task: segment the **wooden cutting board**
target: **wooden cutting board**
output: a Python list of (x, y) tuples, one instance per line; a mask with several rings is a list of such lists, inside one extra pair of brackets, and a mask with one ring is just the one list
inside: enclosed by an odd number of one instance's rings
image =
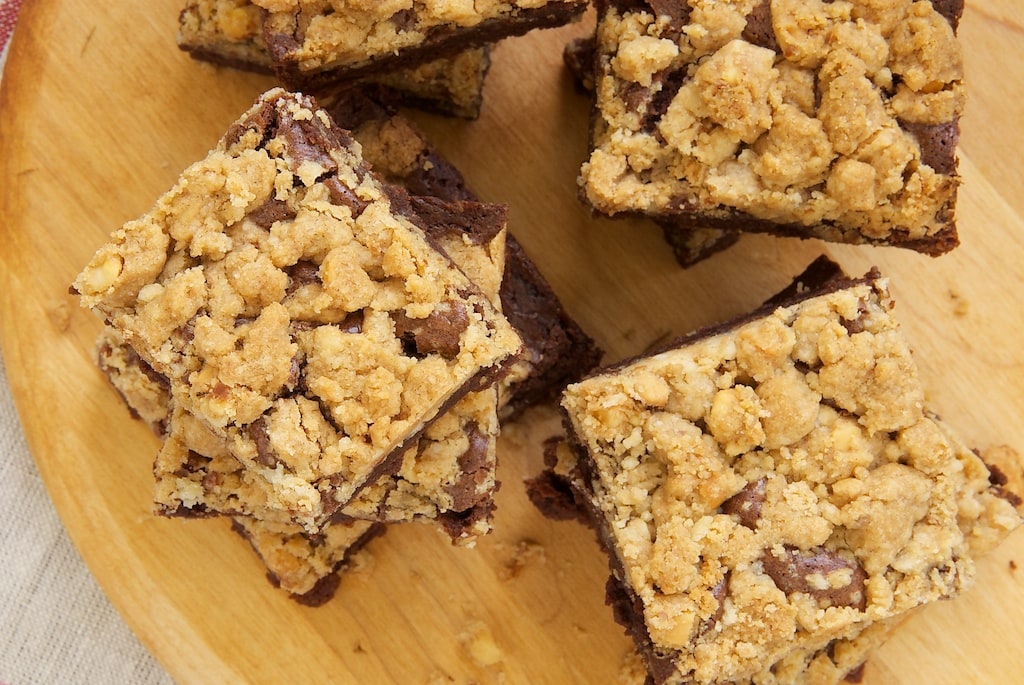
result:
[[(68, 294), (69, 283), (110, 231), (144, 212), (188, 164), (200, 158), (271, 80), (193, 62), (174, 47), (178, 1), (38, 0), (27, 3), (13, 43), (0, 98), (0, 309), (4, 358), (25, 432), (53, 501), (86, 562), (125, 620), (181, 683), (613, 683), (630, 645), (602, 602), (606, 566), (591, 534), (574, 524), (547, 522), (527, 502), (521, 480), (540, 469), (540, 442), (559, 429), (554, 411), (542, 408), (506, 429), (500, 444), (502, 486), (494, 534), (471, 550), (456, 549), (426, 524), (396, 527), (370, 545), (359, 568), (344, 577), (336, 599), (320, 609), (303, 608), (267, 583), (256, 557), (222, 520), (187, 522), (152, 516), (150, 464), (158, 441), (128, 414), (93, 364), (93, 341), (101, 324)], [(1024, 165), (1021, 145), (1024, 39), (1014, 0), (994, 0), (969, 7), (962, 23), (971, 99), (961, 146), (963, 185), (959, 210), (963, 246), (938, 260), (885, 248), (856, 248), (753, 236), (692, 270), (679, 269), (651, 224), (591, 219), (576, 199), (575, 176), (586, 149), (586, 103), (561, 69), (561, 46), (590, 29), (590, 22), (504, 42), (495, 52), (482, 118), (473, 122), (415, 116), (483, 198), (510, 204), (512, 228), (574, 314), (614, 359), (639, 352), (656, 340), (741, 313), (775, 291), (822, 251), (856, 274), (876, 264), (891, 278), (900, 316), (917, 354), (933, 407), (980, 449), (1005, 443), (1024, 453), (1021, 418), (1024, 413)], [(1024, 536), (1023, 530), (979, 564), (978, 585), (958, 599), (930, 607), (911, 620), (870, 662), (864, 683), (1004, 683), (1024, 680)]]

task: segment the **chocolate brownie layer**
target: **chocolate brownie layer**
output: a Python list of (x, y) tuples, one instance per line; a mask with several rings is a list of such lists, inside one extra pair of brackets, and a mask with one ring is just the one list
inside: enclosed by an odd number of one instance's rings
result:
[(562, 25), (578, 17), (587, 7), (585, 0), (506, 0), (474, 5), (455, 2), (357, 3), (343, 7), (337, 4), (329, 7), (323, 2), (300, 0), (253, 0), (269, 11), (264, 26), (264, 39), (281, 78), (290, 88), (307, 89), (410, 66), (472, 48), (483, 46), (536, 29)]
[(599, 3), (595, 116), (591, 156), (581, 169), (581, 189), (596, 211), (611, 215), (636, 213), (673, 221), (679, 227), (749, 230), (843, 242), (896, 245), (938, 256), (958, 244), (954, 218), (957, 185), (955, 139), (963, 101), (963, 67), (955, 31), (957, 8), (924, 1), (866, 5), (789, 0), (769, 3), (751, 0), (714, 8), (677, 3), (618, 1)]
[[(263, 38), (263, 25), (267, 12), (249, 0), (189, 0), (179, 16), (178, 46), (197, 59), (240, 69), (273, 74), (274, 65)], [(388, 96), (408, 105), (470, 119), (478, 117), (482, 105), (484, 81), (490, 66), (489, 46), (481, 46), (448, 56), (430, 60), (409, 67), (368, 76), (364, 81), (388, 88)]]

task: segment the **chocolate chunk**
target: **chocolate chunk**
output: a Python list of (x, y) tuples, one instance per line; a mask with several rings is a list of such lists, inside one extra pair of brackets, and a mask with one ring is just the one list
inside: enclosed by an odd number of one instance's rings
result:
[(741, 35), (743, 39), (755, 45), (775, 51), (780, 52), (779, 46), (773, 29), (770, 0), (762, 0), (746, 18), (746, 26)]
[(286, 290), (287, 294), (291, 294), (303, 286), (311, 284), (318, 284), (322, 282), (319, 273), (319, 265), (314, 262), (306, 260), (300, 260), (285, 270), (290, 279)]
[(699, 625), (697, 636), (703, 635), (714, 627), (724, 614), (724, 600), (727, 594), (728, 586), (728, 575), (725, 575), (711, 590), (711, 594), (718, 603), (714, 612), (709, 616)]
[[(780, 557), (767, 550), (761, 559), (765, 571), (780, 590), (788, 594), (799, 592), (808, 594), (817, 600), (833, 606), (849, 606), (864, 611), (867, 600), (865, 589), (866, 573), (856, 562), (848, 560), (831, 551), (821, 548), (804, 551), (786, 545)], [(846, 585), (831, 587), (828, 581), (830, 575), (843, 570), (849, 570), (850, 580)], [(810, 580), (810, 576), (820, 576), (820, 579)]]
[(350, 208), (354, 218), (360, 216), (368, 204), (358, 197), (352, 189), (345, 185), (338, 179), (332, 176), (324, 180), (324, 185), (328, 190), (332, 203), (341, 206), (346, 206)]
[(458, 458), (458, 465), (461, 476), (457, 482), (445, 489), (453, 498), (452, 510), (457, 511), (463, 511), (475, 505), (479, 500), (478, 487), (488, 476), (490, 462), (489, 457), (490, 438), (481, 432), (475, 422), (468, 425), (465, 430), (468, 441), (468, 447)]
[(619, 94), (629, 110), (643, 114), (641, 127), (644, 132), (651, 133), (656, 132), (658, 123), (666, 112), (672, 101), (687, 78), (686, 70), (664, 70), (652, 75), (652, 83), (649, 88), (633, 81), (624, 86), (624, 91)]
[(256, 461), (261, 464), (270, 468), (274, 468), (279, 462), (279, 461), (272, 448), (264, 419), (260, 418), (248, 426), (247, 432), (249, 437), (255, 444), (257, 451), (257, 456)]
[(415, 25), (416, 17), (416, 13), (413, 8), (400, 10), (390, 17), (391, 23), (395, 26), (396, 32), (401, 33), (409, 29), (409, 27)]
[(423, 356), (433, 353), (439, 354), (446, 359), (454, 359), (460, 351), (461, 334), (468, 327), (469, 321), (465, 306), (460, 302), (449, 301), (441, 304), (425, 318), (417, 319), (409, 317), (402, 311), (391, 312), (395, 323), (396, 335), (409, 345), (408, 350), (415, 356)]
[(286, 157), (294, 171), (305, 163), (315, 163), (328, 172), (336, 170), (337, 164), (328, 151), (344, 145), (335, 133), (316, 117), (299, 120), (292, 117), (290, 113), (282, 112), (278, 133), (287, 143)]
[(658, 124), (667, 111), (673, 100), (687, 78), (686, 69), (664, 70), (656, 74), (650, 90), (651, 96), (642, 124), (643, 129), (648, 132), (655, 132)]
[(862, 297), (858, 303), (858, 316), (854, 319), (847, 319), (844, 317), (840, 317), (840, 322), (851, 336), (866, 330), (866, 315), (868, 310), (866, 302)]
[(185, 477), (192, 473), (204, 471), (208, 466), (211, 461), (211, 459), (192, 450), (189, 450), (181, 472), (178, 475)]
[(248, 131), (256, 131), (260, 133), (261, 140), (265, 140), (274, 120), (274, 110), (269, 107), (260, 107), (246, 118), (237, 122), (230, 127), (224, 136), (225, 145), (229, 148), (238, 143)]
[(669, 20), (669, 27), (676, 30), (680, 30), (688, 23), (691, 11), (690, 5), (684, 0), (647, 0), (647, 3), (658, 17), (667, 17)]
[(921, 152), (921, 162), (940, 174), (947, 175), (955, 174), (957, 169), (956, 148), (959, 137), (959, 121), (954, 121), (941, 124), (930, 125), (926, 124), (902, 123), (902, 127), (917, 139)]
[(277, 199), (271, 195), (262, 205), (249, 212), (248, 217), (262, 228), (269, 229), (275, 222), (294, 218), (295, 212), (290, 208), (286, 202)]
[(357, 334), (362, 332), (364, 317), (364, 312), (361, 310), (348, 314), (344, 320), (338, 325), (343, 333)]
[(721, 512), (737, 516), (740, 520), (741, 524), (751, 529), (755, 529), (761, 513), (761, 509), (766, 496), (766, 478), (762, 478), (756, 481), (749, 483), (737, 493), (721, 504)]

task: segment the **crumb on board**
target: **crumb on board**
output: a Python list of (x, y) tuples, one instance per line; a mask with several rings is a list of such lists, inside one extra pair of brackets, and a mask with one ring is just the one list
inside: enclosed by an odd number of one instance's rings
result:
[(485, 668), (499, 664), (504, 661), (504, 653), (496, 642), (492, 633), (487, 625), (480, 621), (472, 621), (466, 629), (458, 635), (458, 639), (475, 664)]
[(617, 681), (618, 685), (644, 685), (647, 677), (647, 672), (639, 654), (634, 650), (629, 650), (624, 657), (620, 668)]
[(963, 294), (954, 289), (950, 289), (949, 294), (953, 307), (953, 314), (958, 317), (965, 317), (969, 312), (969, 302)]
[(534, 562), (543, 563), (547, 560), (544, 545), (534, 541), (525, 539), (518, 541), (509, 551), (509, 545), (500, 545), (499, 548), (507, 557), (503, 564), (498, 571), (499, 578), (504, 581), (511, 580), (519, 576), (528, 565)]

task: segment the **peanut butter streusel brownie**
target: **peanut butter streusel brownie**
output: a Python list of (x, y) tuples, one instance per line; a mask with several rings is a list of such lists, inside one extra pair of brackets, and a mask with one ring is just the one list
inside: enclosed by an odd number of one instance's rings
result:
[[(253, 480), (216, 437), (192, 417), (178, 412), (173, 421), (169, 382), (142, 360), (112, 327), (106, 327), (97, 343), (99, 364), (132, 411), (162, 436), (170, 423), (174, 428), (156, 461), (157, 501), (173, 499), (178, 505), (177, 513), (196, 515), (215, 507), (225, 511), (264, 514), (268, 519), (250, 515), (233, 517), (234, 529), (244, 535), (267, 566), (270, 580), (304, 604), (320, 605), (332, 597), (339, 581), (338, 575), (353, 554), (369, 540), (384, 531), (380, 522), (399, 522), (420, 519), (435, 521), (457, 544), (468, 545), (490, 530), (496, 481), (497, 393), (494, 387), (469, 394), (425, 430), (416, 448), (407, 452), (398, 471), (369, 484), (315, 536), (258, 505), (268, 497), (264, 482)], [(489, 222), (478, 219), (475, 226), (480, 234), (468, 241), (460, 227), (431, 225), (431, 234), (463, 269), (487, 285), (495, 300), (503, 268), (501, 244), (504, 236), (504, 211)], [(192, 507), (182, 507), (181, 493), (192, 492), (195, 499)], [(480, 209), (498, 210), (496, 205)]]
[[(384, 475), (362, 489), (340, 512), (346, 518), (394, 522), (428, 519), (436, 521), (458, 544), (469, 544), (490, 530), (493, 493), (496, 487), (497, 390), (493, 387), (469, 393), (427, 428), (415, 447), (408, 450), (395, 473)], [(98, 344), (99, 364), (132, 411), (167, 438), (154, 464), (157, 505), (164, 514), (188, 516), (238, 514), (264, 521), (288, 522), (289, 513), (274, 510), (270, 484), (246, 470), (217, 435), (188, 413), (174, 409), (167, 380), (145, 363), (112, 327), (106, 327)], [(467, 274), (496, 300), (504, 267), (505, 207), (466, 202), (456, 204), (459, 221), (468, 220), (467, 226), (443, 221), (452, 215), (450, 205), (416, 197), (416, 205), (434, 204), (426, 231)]]
[(195, 417), (223, 441), (250, 473), (272, 485), (273, 507), (314, 533), (365, 484), (391, 469), (428, 424), (468, 392), (489, 386), (522, 347), (517, 333), (483, 293), (428, 240), (400, 189), (381, 184), (360, 158), (358, 145), (307, 97), (277, 89), (266, 93), (229, 131), (206, 159), (190, 167), (150, 213), (115, 232), (73, 283), (83, 303), (104, 317), (154, 370), (168, 378), (175, 405)]
[(860, 279), (830, 278), (819, 288), (795, 287), (748, 317), (685, 337), (655, 353), (605, 370), (567, 388), (562, 402), (567, 430), (578, 460), (578, 501), (592, 513), (614, 572), (609, 591), (655, 683), (744, 682), (778, 663), (796, 664), (834, 643), (855, 640), (874, 624), (898, 621), (918, 606), (955, 595), (973, 580), (975, 555), (991, 547), (1020, 524), (1019, 514), (993, 483), (984, 462), (926, 408), (916, 367), (894, 317), (886, 280), (874, 272)]
[[(196, 59), (256, 72), (273, 73), (273, 63), (263, 37), (263, 23), (268, 12), (249, 0), (189, 0), (179, 16), (178, 45)], [(364, 80), (388, 87), (391, 95), (406, 104), (473, 120), (479, 115), (483, 99), (483, 85), (490, 66), (490, 46), (482, 46), (394, 71), (370, 75)]]
[[(338, 515), (320, 534), (310, 535), (301, 527), (290, 523), (277, 523), (241, 516), (232, 518), (232, 527), (246, 538), (265, 564), (268, 577), (274, 585), (288, 592), (299, 602), (316, 607), (332, 598), (340, 581), (339, 575), (359, 550), (371, 539), (385, 532), (383, 524), (372, 521), (359, 521)], [(159, 437), (166, 435), (172, 409), (168, 380), (142, 360), (114, 328), (106, 326), (97, 340), (97, 364), (124, 400), (133, 416), (146, 422)], [(219, 452), (228, 468), (218, 468), (213, 459), (207, 459), (195, 452), (189, 461), (194, 464), (206, 463), (208, 479), (224, 479), (222, 474), (240, 470), (241, 466), (228, 455)]]
[(729, 3), (602, 0), (599, 4), (592, 153), (581, 169), (580, 185), (589, 204), (604, 214), (636, 213), (696, 227), (747, 230), (852, 243), (896, 245), (938, 256), (958, 245), (954, 214), (958, 182), (955, 151), (963, 102), (963, 65), (955, 30), (963, 4), (904, 0), (886, 3), (812, 0), (745, 0)]
[(264, 25), (264, 38), (279, 75), (288, 87), (303, 89), (315, 88), (319, 84), (351, 79), (417, 64), (541, 28), (563, 25), (580, 16), (589, 4), (584, 0), (488, 0), (484, 2), (468, 2), (464, 0), (354, 0), (347, 2), (323, 0), (252, 0), (268, 12)]

